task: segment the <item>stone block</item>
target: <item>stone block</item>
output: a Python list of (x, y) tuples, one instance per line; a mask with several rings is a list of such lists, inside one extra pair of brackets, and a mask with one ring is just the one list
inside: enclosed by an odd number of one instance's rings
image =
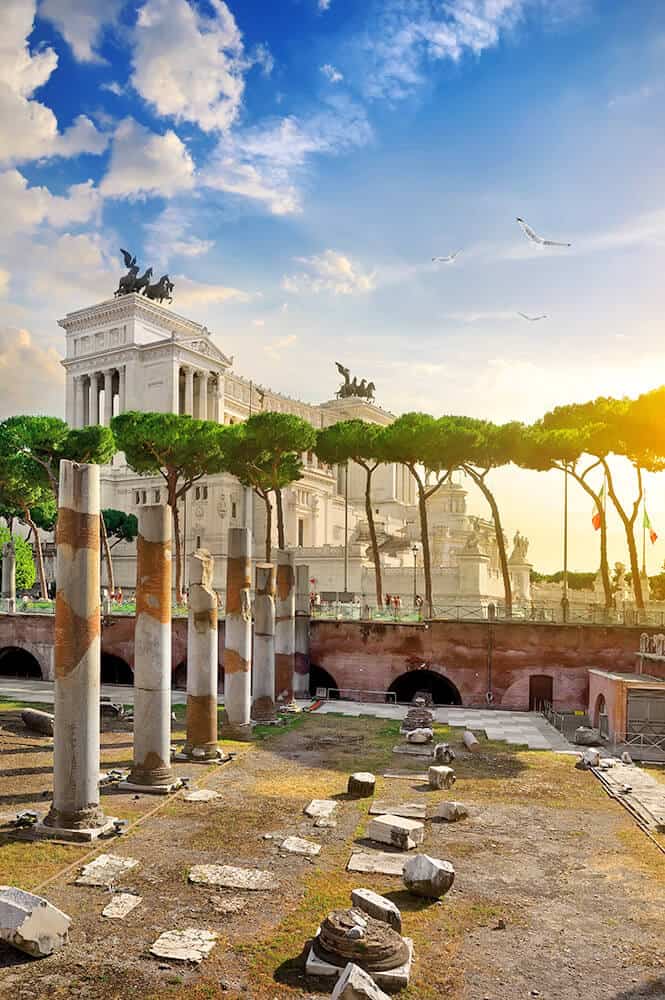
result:
[(102, 916), (115, 919), (123, 919), (137, 906), (141, 903), (142, 897), (132, 893), (119, 893), (113, 897), (111, 901), (102, 911)]
[(428, 778), (431, 789), (450, 789), (455, 782), (456, 778), (453, 769), (449, 767), (441, 765), (433, 765), (428, 770)]
[(351, 896), (353, 905), (371, 916), (388, 924), (400, 934), (402, 926), (401, 912), (395, 903), (383, 896), (369, 889), (353, 889)]
[(83, 867), (81, 873), (75, 881), (77, 885), (95, 886), (109, 888), (114, 885), (118, 878), (139, 864), (137, 860), (130, 858), (125, 858), (109, 854), (101, 854), (91, 862)]
[[(406, 988), (409, 982), (413, 958), (413, 941), (409, 938), (402, 938), (408, 950), (408, 958), (403, 964), (392, 969), (377, 971), (373, 971), (373, 977), (376, 984), (391, 994)], [(336, 982), (343, 973), (343, 968), (325, 961), (317, 956), (313, 946), (309, 952), (306, 962), (305, 969), (306, 975), (329, 980)]]
[(389, 1000), (388, 995), (379, 987), (371, 976), (357, 965), (349, 963), (344, 969), (334, 988), (331, 1000)]
[(284, 840), (280, 846), (281, 850), (287, 851), (289, 853), (312, 857), (317, 856), (321, 850), (321, 845), (296, 836), (289, 836)]
[(407, 743), (418, 744), (426, 744), (433, 741), (433, 730), (430, 728), (417, 728), (406, 733), (406, 739)]
[(349, 796), (359, 798), (370, 797), (374, 795), (376, 781), (376, 777), (371, 773), (367, 772), (357, 772), (349, 776), (347, 790)]
[(173, 961), (179, 961), (198, 964), (210, 953), (218, 937), (217, 933), (206, 930), (188, 928), (181, 931), (175, 930), (162, 933), (150, 948), (151, 954), (156, 957)]
[(202, 865), (194, 865), (190, 870), (188, 877), (189, 883), (210, 885), (232, 889), (242, 889), (256, 891), (272, 891), (278, 888), (279, 884), (272, 872), (255, 869), (248, 869), (222, 865)]
[(183, 799), (188, 802), (207, 802), (217, 799), (221, 797), (220, 793), (211, 789), (198, 789), (183, 795)]
[(338, 803), (334, 800), (321, 800), (315, 799), (310, 802), (308, 806), (304, 808), (304, 814), (315, 819), (331, 819), (337, 809)]
[(386, 814), (371, 820), (367, 828), (367, 836), (371, 839), (381, 843), (388, 844), (401, 850), (412, 850), (419, 844), (423, 842), (424, 836), (424, 826), (421, 822), (390, 814)]
[(68, 932), (71, 921), (70, 917), (55, 907), (42, 897), (12, 886), (0, 886), (0, 939), (21, 951), (33, 957), (46, 957), (61, 949), (68, 941)]
[(452, 822), (456, 822), (468, 817), (468, 810), (461, 802), (453, 801), (444, 801), (438, 805), (432, 817), (434, 821)]
[(346, 869), (351, 872), (392, 875), (402, 875), (406, 858), (402, 855), (393, 853), (376, 852), (353, 852)]
[(438, 764), (445, 764), (447, 765), (451, 763), (455, 760), (455, 753), (448, 743), (438, 743), (434, 748), (434, 761)]
[(420, 854), (407, 860), (404, 867), (403, 880), (408, 891), (415, 895), (424, 897), (437, 899), (446, 894), (453, 885), (455, 874), (452, 863), (432, 858), (424, 854)]
[(424, 802), (405, 802), (397, 804), (389, 803), (375, 799), (369, 811), (369, 815), (383, 815), (390, 814), (412, 819), (426, 819), (427, 807)]
[(463, 734), (463, 741), (467, 750), (471, 752), (478, 752), (481, 748), (480, 744), (474, 734), (469, 730), (465, 730)]
[(575, 744), (586, 746), (598, 746), (600, 742), (599, 732), (596, 730), (588, 727), (580, 726), (575, 731), (574, 738)]

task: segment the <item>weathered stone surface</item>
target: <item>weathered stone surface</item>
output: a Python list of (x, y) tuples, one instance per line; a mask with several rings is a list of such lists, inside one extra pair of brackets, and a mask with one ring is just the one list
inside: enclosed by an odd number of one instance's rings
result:
[(45, 957), (61, 949), (68, 941), (68, 932), (71, 921), (70, 917), (55, 907), (42, 897), (11, 886), (0, 886), (0, 939), (32, 957)]
[(315, 819), (327, 818), (331, 818), (337, 809), (338, 803), (334, 800), (323, 800), (313, 799), (304, 810), (305, 815)]
[(407, 743), (414, 744), (426, 744), (432, 742), (433, 738), (433, 730), (430, 728), (417, 728), (406, 733), (406, 737)]
[(204, 884), (234, 889), (244, 889), (254, 891), (270, 891), (278, 888), (279, 883), (271, 872), (257, 869), (249, 869), (223, 865), (195, 865), (190, 869), (188, 880), (195, 884)]
[(137, 860), (109, 854), (101, 854), (91, 862), (83, 867), (81, 873), (75, 881), (79, 885), (110, 887), (124, 874), (139, 864)]
[(467, 749), (471, 752), (478, 752), (481, 748), (479, 742), (473, 733), (469, 730), (465, 730), (463, 734), (463, 741)]
[(426, 804), (421, 802), (407, 802), (396, 804), (384, 802), (375, 799), (369, 811), (369, 815), (382, 815), (391, 814), (397, 816), (413, 819), (425, 819), (427, 811)]
[(232, 897), (212, 896), (209, 901), (216, 913), (227, 916), (236, 914), (245, 909), (248, 903), (248, 899), (241, 897)]
[(411, 850), (424, 840), (424, 827), (421, 822), (390, 814), (386, 814), (370, 821), (367, 828), (367, 836), (371, 839), (379, 842), (388, 844), (401, 850)]
[(601, 743), (598, 730), (587, 727), (581, 726), (575, 730), (574, 738), (575, 744), (586, 746), (597, 746)]
[(352, 891), (351, 897), (354, 905), (376, 919), (386, 922), (401, 934), (402, 924), (401, 912), (395, 903), (383, 896), (369, 889), (360, 888)]
[(434, 720), (434, 715), (425, 705), (416, 703), (408, 712), (401, 726), (401, 732), (405, 733), (422, 728), (431, 728)]
[(354, 909), (339, 909), (328, 913), (322, 922), (318, 933), (313, 942), (314, 951), (322, 959), (342, 968), (349, 962), (353, 962), (372, 974), (376, 971), (384, 970), (401, 966), (408, 958), (408, 949), (400, 934), (386, 923)]
[(289, 853), (313, 857), (318, 855), (321, 850), (321, 845), (295, 836), (289, 836), (284, 840), (280, 846), (280, 850), (284, 850)]
[(332, 1000), (389, 1000), (388, 995), (378, 987), (371, 975), (353, 963), (348, 963), (335, 985), (332, 995)]
[(438, 764), (451, 764), (455, 759), (455, 753), (448, 743), (438, 743), (434, 748), (434, 761)]
[(456, 822), (468, 817), (468, 810), (461, 802), (455, 801), (444, 801), (438, 805), (432, 817), (434, 821), (452, 822)]
[(371, 772), (356, 772), (349, 777), (348, 782), (348, 792), (349, 796), (358, 797), (369, 797), (373, 795), (375, 790), (376, 778)]
[(137, 906), (141, 903), (143, 897), (130, 893), (121, 893), (114, 896), (111, 901), (102, 911), (102, 916), (109, 918), (120, 919), (124, 918)]
[(326, 817), (321, 817), (314, 822), (314, 828), (327, 828), (332, 829), (337, 827), (337, 821), (334, 819)]
[(442, 765), (433, 765), (428, 770), (428, 778), (430, 786), (435, 789), (450, 789), (456, 780), (455, 774), (452, 768)]
[(432, 759), (433, 755), (433, 748), (431, 744), (413, 744), (405, 743), (394, 746), (392, 752), (396, 754), (421, 757)]
[(455, 875), (454, 869), (451, 863), (432, 858), (424, 854), (420, 854), (408, 859), (405, 864), (403, 872), (403, 880), (406, 887), (412, 894), (428, 898), (439, 898), (447, 893), (453, 884)]
[(214, 946), (218, 936), (215, 932), (191, 928), (187, 928), (181, 931), (175, 930), (162, 933), (149, 950), (156, 957), (176, 961), (180, 961), (198, 964), (209, 954)]
[(26, 709), (21, 712), (22, 720), (27, 729), (49, 736), (53, 736), (54, 732), (54, 715), (43, 711), (32, 709)]
[(406, 859), (403, 855), (375, 851), (377, 852), (353, 852), (346, 869), (351, 872), (372, 873), (391, 875), (402, 875)]
[(184, 800), (190, 802), (206, 802), (221, 798), (221, 794), (211, 789), (198, 789), (183, 795)]

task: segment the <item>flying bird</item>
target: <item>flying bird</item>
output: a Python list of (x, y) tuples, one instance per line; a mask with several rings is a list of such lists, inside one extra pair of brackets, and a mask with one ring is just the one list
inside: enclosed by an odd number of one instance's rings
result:
[(532, 322), (542, 320), (549, 317), (545, 314), (534, 316), (530, 316), (522, 312), (518, 311), (518, 315), (524, 319)]
[(432, 261), (438, 263), (452, 263), (461, 252), (462, 251), (457, 251), (452, 254), (445, 256), (438, 256), (432, 257)]
[(571, 247), (571, 243), (552, 241), (541, 237), (521, 218), (517, 216), (516, 220), (529, 240), (541, 246), (548, 246)]

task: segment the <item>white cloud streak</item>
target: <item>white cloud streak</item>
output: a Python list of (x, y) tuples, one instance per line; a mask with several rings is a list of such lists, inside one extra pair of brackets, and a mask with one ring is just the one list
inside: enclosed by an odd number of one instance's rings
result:
[(297, 274), (283, 276), (282, 286), (284, 290), (293, 294), (319, 293), (324, 292), (340, 295), (348, 295), (368, 293), (375, 288), (376, 273), (365, 272), (347, 256), (328, 248), (321, 254), (306, 258), (295, 258), (305, 268)]
[(177, 192), (194, 187), (194, 162), (185, 145), (172, 130), (168, 130), (162, 135), (155, 133), (144, 127), (131, 118), (126, 118), (119, 124), (113, 138), (109, 170), (99, 186), (104, 197), (142, 199), (150, 195), (174, 196)]
[(99, 43), (104, 26), (115, 21), (125, 0), (49, 0), (40, 0), (39, 16), (51, 21), (70, 46), (76, 59), (81, 62), (103, 62), (96, 49)]

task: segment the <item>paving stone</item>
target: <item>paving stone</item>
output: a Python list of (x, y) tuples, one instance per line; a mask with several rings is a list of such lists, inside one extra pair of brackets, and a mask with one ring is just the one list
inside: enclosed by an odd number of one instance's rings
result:
[(321, 817), (314, 822), (314, 828), (326, 828), (333, 829), (337, 827), (337, 821), (334, 819), (326, 817)]
[(318, 855), (321, 850), (321, 845), (296, 836), (289, 836), (284, 840), (280, 846), (280, 850), (284, 850), (289, 853), (313, 857)]
[(134, 894), (126, 893), (121, 893), (114, 896), (111, 901), (102, 911), (102, 916), (109, 918), (123, 919), (137, 906), (141, 903), (142, 897)]
[(353, 852), (346, 869), (351, 872), (370, 873), (376, 873), (390, 875), (402, 875), (406, 859), (404, 855), (397, 853), (373, 852)]
[(304, 810), (305, 815), (315, 819), (328, 819), (332, 817), (337, 810), (338, 804), (336, 800), (325, 800), (314, 799), (310, 803)]
[(233, 889), (244, 889), (252, 891), (271, 891), (278, 888), (279, 884), (272, 872), (255, 869), (249, 869), (223, 865), (194, 865), (189, 872), (188, 879), (191, 883), (209, 885)]
[(222, 797), (220, 793), (211, 789), (198, 789), (183, 795), (183, 800), (190, 802), (205, 802), (214, 800)]
[(362, 888), (352, 890), (351, 896), (353, 904), (371, 916), (388, 924), (400, 934), (402, 929), (402, 923), (401, 912), (394, 902), (371, 890)]
[(248, 903), (246, 898), (236, 896), (232, 897), (212, 896), (209, 900), (215, 912), (221, 915), (233, 915), (238, 913), (245, 909)]
[(162, 933), (150, 948), (151, 954), (158, 958), (199, 964), (211, 951), (214, 946), (218, 936), (215, 932), (191, 928), (181, 930), (173, 930)]
[(402, 850), (411, 850), (424, 840), (424, 827), (421, 822), (391, 814), (385, 814), (370, 821), (367, 828), (367, 837), (378, 842), (388, 844)]
[(81, 873), (74, 882), (79, 885), (110, 887), (124, 874), (139, 864), (137, 860), (109, 854), (101, 854), (91, 862), (83, 867)]
[(71, 918), (48, 902), (45, 898), (12, 886), (0, 886), (0, 939), (21, 951), (33, 957), (45, 957), (59, 950), (67, 944)]
[(426, 804), (417, 802), (407, 802), (395, 804), (375, 799), (369, 811), (369, 815), (382, 815), (391, 814), (396, 816), (414, 819), (425, 819), (427, 810)]

